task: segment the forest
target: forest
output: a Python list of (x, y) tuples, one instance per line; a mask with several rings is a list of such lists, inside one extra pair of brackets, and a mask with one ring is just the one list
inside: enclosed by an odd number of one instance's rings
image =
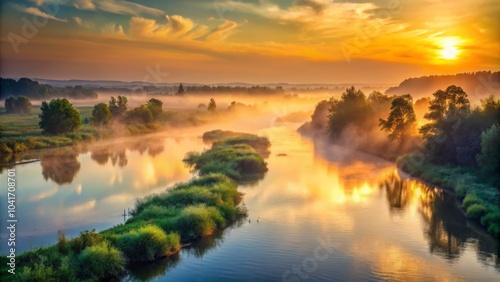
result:
[[(460, 86), (450, 85), (444, 90), (439, 89), (428, 98), (423, 98), (414, 102), (412, 95), (391, 96), (377, 92), (373, 92), (367, 96), (360, 90), (352, 87), (345, 90), (340, 99), (332, 98), (318, 103), (310, 121), (301, 126), (298, 130), (303, 134), (318, 137), (324, 137), (335, 143), (358, 150), (367, 152), (397, 162), (398, 166), (404, 171), (431, 183), (454, 191), (462, 203), (464, 211), (469, 218), (477, 219), (489, 232), (496, 236), (500, 234), (500, 100), (491, 96), (481, 100), (480, 104), (472, 105), (466, 92)], [(418, 121), (414, 107), (422, 108), (426, 111), (423, 116), (424, 120)]]

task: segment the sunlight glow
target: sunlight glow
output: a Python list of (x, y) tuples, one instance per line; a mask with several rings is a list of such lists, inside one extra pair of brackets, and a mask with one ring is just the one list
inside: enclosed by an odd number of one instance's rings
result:
[(440, 53), (442, 57), (443, 58), (447, 60), (452, 60), (456, 59), (460, 51), (457, 47), (457, 44), (460, 42), (455, 38), (445, 38), (440, 44), (442, 49), (441, 49)]

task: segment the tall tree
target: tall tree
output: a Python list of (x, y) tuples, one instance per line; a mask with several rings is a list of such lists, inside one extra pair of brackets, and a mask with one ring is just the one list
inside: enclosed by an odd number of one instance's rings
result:
[(415, 131), (416, 127), (416, 117), (413, 108), (413, 100), (411, 94), (407, 94), (396, 98), (392, 100), (391, 106), (391, 110), (387, 119), (388, 120), (379, 119), (379, 125), (382, 130), (389, 132), (388, 136), (390, 140), (397, 140), (400, 144), (404, 143), (407, 139)]
[(429, 103), (429, 112), (424, 115), (424, 118), (429, 120), (430, 122), (420, 128), (420, 132), (425, 136), (436, 135), (440, 132), (445, 131), (449, 131), (452, 124), (449, 120), (459, 117), (464, 117), (470, 113), (470, 103), (466, 94), (460, 86), (450, 85), (445, 91), (439, 90), (433, 94), (434, 98)]
[(118, 100), (113, 97), (112, 96), (109, 102), (109, 108), (111, 112), (113, 117), (119, 117), (117, 118), (123, 117), (128, 108), (127, 103), (128, 103), (128, 99), (124, 96), (117, 96)]
[(185, 91), (183, 86), (184, 85), (180, 84), (178, 90), (176, 94), (179, 95), (183, 95)]
[(216, 110), (216, 103), (214, 99), (215, 98), (211, 98), (209, 103), (208, 106), (208, 111), (213, 112)]
[[(439, 90), (434, 93), (432, 99), (429, 103), (429, 111), (423, 116), (431, 122), (419, 128), (424, 137), (425, 147), (428, 149), (426, 155), (431, 162), (439, 164), (452, 164), (469, 165), (475, 161), (473, 150), (469, 150), (473, 147), (479, 147), (479, 144), (473, 145), (479, 142), (479, 138), (473, 138), (476, 134), (467, 134), (467, 128), (470, 128), (470, 118), (471, 112), (470, 103), (466, 94), (461, 87), (450, 85), (445, 91)], [(475, 143), (472, 139), (476, 139)]]

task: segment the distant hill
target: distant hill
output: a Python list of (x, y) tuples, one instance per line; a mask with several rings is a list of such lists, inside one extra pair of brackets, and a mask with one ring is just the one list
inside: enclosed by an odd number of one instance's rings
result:
[(454, 85), (462, 87), (469, 97), (470, 101), (476, 101), (480, 99), (483, 99), (491, 95), (498, 96), (500, 95), (500, 72), (482, 71), (481, 72), (463, 73), (452, 75), (438, 75), (426, 76), (415, 78), (410, 78), (403, 81), (399, 86), (388, 88), (384, 94), (395, 95), (411, 94), (414, 98), (429, 97), (435, 92), (440, 89), (445, 90), (449, 85)]

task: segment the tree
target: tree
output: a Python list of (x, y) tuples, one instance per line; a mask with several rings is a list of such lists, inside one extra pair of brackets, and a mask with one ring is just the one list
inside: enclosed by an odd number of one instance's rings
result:
[(74, 131), (82, 125), (82, 120), (80, 114), (67, 99), (63, 98), (61, 99), (54, 99), (49, 102), (43, 101), (41, 107), (41, 114), (38, 115), (40, 119), (39, 124), (40, 127), (44, 133), (56, 134), (60, 134)]
[(182, 84), (181, 83), (176, 94), (177, 95), (183, 95), (185, 91), (184, 88)]
[(484, 176), (492, 178), (496, 185), (500, 184), (500, 124), (493, 124), (490, 128), (481, 134), (481, 152), (477, 156), (477, 161), (479, 165)]
[(152, 122), (153, 118), (153, 116), (151, 112), (146, 105), (142, 105), (140, 106), (135, 108), (127, 113), (126, 117), (127, 123), (131, 124), (136, 123), (148, 123)]
[(467, 94), (459, 87), (451, 85), (445, 91), (439, 90), (434, 93), (432, 99), (429, 103), (429, 111), (423, 116), (431, 122), (419, 128), (424, 137), (424, 142), (426, 150), (426, 155), (431, 162), (438, 164), (446, 164), (473, 165), (475, 154), (473, 148), (479, 148), (479, 139), (480, 131), (476, 134), (467, 133), (467, 129), (474, 128), (473, 123), (473, 119), (470, 118), (471, 114), (470, 104), (467, 98)]
[(15, 99), (14, 104), (14, 109), (16, 113), (22, 114), (26, 114), (31, 112), (31, 106), (32, 106), (31, 102), (27, 97), (23, 96), (19, 96)]
[(209, 103), (208, 106), (208, 111), (212, 112), (216, 111), (216, 103), (214, 99), (215, 98), (211, 98)]
[(449, 131), (451, 123), (450, 120), (460, 117), (464, 117), (470, 113), (470, 103), (466, 94), (460, 86), (450, 85), (445, 91), (439, 90), (433, 94), (434, 98), (429, 103), (429, 112), (424, 115), (424, 118), (430, 120), (431, 122), (421, 127), (420, 131), (424, 136), (436, 135), (440, 132), (445, 131)]
[(124, 96), (120, 96), (116, 97), (119, 99), (116, 99), (112, 96), (109, 102), (109, 108), (111, 112), (113, 117), (123, 117), (128, 108), (127, 103), (128, 103), (128, 99)]
[(5, 100), (5, 104), (6, 112), (9, 113), (26, 114), (31, 112), (31, 106), (32, 106), (31, 102), (28, 98), (24, 96), (20, 96), (16, 97), (10, 96)]
[(328, 126), (331, 136), (335, 137), (339, 137), (346, 128), (351, 125), (364, 129), (368, 129), (368, 124), (372, 115), (372, 109), (363, 91), (355, 89), (354, 86), (346, 89), (342, 95), (340, 100), (334, 99), (331, 100), (331, 106), (329, 110), (329, 117)]
[(153, 98), (151, 98), (147, 103), (146, 105), (149, 110), (153, 116), (154, 119), (156, 119), (161, 115), (163, 111), (162, 106), (163, 106), (163, 102), (161, 100)]
[(9, 97), (5, 99), (5, 108), (7, 113), (13, 113), (15, 112), (14, 107), (15, 100), (16, 98), (12, 96), (9, 96)]
[(107, 125), (110, 120), (112, 116), (111, 112), (108, 106), (104, 103), (100, 103), (96, 105), (95, 105), (92, 112), (92, 122), (97, 125)]
[(387, 119), (388, 120), (379, 119), (379, 127), (383, 130), (389, 132), (388, 137), (391, 141), (396, 140), (401, 144), (413, 133), (416, 126), (416, 117), (413, 108), (413, 100), (411, 94), (407, 94), (396, 98), (392, 101), (391, 106), (391, 110)]

